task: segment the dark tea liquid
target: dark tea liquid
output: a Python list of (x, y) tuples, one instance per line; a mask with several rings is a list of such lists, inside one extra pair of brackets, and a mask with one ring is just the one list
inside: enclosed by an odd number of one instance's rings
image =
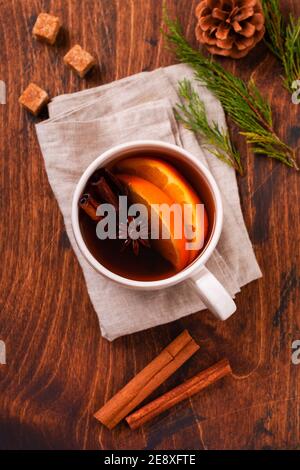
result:
[[(79, 209), (79, 220), (81, 232), (84, 240), (91, 254), (104, 266), (112, 272), (128, 279), (143, 281), (154, 281), (164, 279), (174, 275), (178, 272), (171, 263), (165, 259), (157, 252), (153, 249), (139, 245), (139, 253), (136, 257), (130, 245), (124, 251), (124, 240), (112, 239), (100, 240), (96, 234), (96, 223), (92, 221), (84, 211)], [(129, 158), (135, 156), (158, 158), (167, 162), (177, 169), (196, 192), (204, 205), (208, 216), (208, 232), (202, 251), (204, 250), (207, 243), (211, 236), (215, 219), (213, 198), (205, 180), (189, 164), (174, 160), (174, 156), (163, 155), (157, 152), (149, 152), (141, 154), (140, 152), (131, 152), (122, 158)], [(109, 167), (113, 172), (113, 165)]]

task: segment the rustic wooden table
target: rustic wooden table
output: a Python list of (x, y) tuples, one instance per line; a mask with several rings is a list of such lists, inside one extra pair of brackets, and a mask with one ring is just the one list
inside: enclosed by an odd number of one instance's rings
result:
[[(7, 83), (7, 105), (0, 105), (1, 193), (1, 276), (0, 339), (5, 341), (7, 349), (7, 365), (0, 365), (0, 447), (22, 449), (140, 449), (296, 449), (299, 445), (300, 367), (291, 363), (291, 341), (300, 339), (299, 300), (299, 177), (297, 173), (263, 157), (254, 157), (233, 129), (234, 139), (244, 156), (247, 175), (238, 180), (244, 217), (263, 275), (262, 279), (245, 287), (237, 297), (238, 313), (225, 323), (218, 322), (206, 311), (182, 320), (108, 343), (101, 338), (96, 315), (89, 300), (81, 270), (68, 242), (62, 218), (47, 179), (34, 128), (35, 120), (18, 106), (18, 96), (31, 80), (49, 90), (51, 96), (95, 86), (139, 72), (174, 63), (172, 55), (164, 49), (160, 31), (163, 1), (154, 0), (0, 0), (0, 78)], [(93, 412), (110, 397), (185, 327), (201, 345), (202, 353), (193, 358), (157, 391), (157, 395), (225, 356), (231, 361), (235, 376), (215, 385), (134, 433), (123, 423), (110, 433), (93, 418)], [(264, 92), (271, 100), (278, 132), (291, 144), (296, 145), (300, 135), (299, 110), (281, 84), (280, 66), (261, 43), (245, 60), (225, 61), (226, 67), (245, 78), (253, 74)], [(52, 48), (33, 41), (30, 33), (37, 14), (42, 10), (56, 13), (66, 25), (59, 45)], [(96, 55), (101, 65), (84, 81), (63, 66), (62, 56), (77, 41)], [(169, 10), (180, 18), (188, 38), (194, 43), (194, 9), (198, 0), (168, 0)], [(300, 3), (295, 0), (284, 0), (285, 9), (300, 15)]]

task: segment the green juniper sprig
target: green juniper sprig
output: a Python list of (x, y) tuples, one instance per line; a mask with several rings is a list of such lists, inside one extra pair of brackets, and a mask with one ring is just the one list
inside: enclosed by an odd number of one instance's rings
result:
[(201, 137), (204, 141), (204, 144), (209, 150), (213, 154), (218, 158), (230, 166), (234, 167), (240, 174), (243, 174), (243, 170), (240, 155), (231, 143), (230, 137), (228, 131), (224, 129), (220, 129), (216, 122), (209, 123), (207, 117), (205, 106), (203, 102), (196, 91), (194, 90), (190, 81), (185, 79), (179, 83), (179, 95), (183, 100), (183, 104), (177, 104), (175, 111), (175, 116), (178, 121), (182, 123), (185, 127)]
[(270, 50), (275, 54), (282, 64), (284, 71), (284, 84), (287, 89), (291, 91), (293, 90), (293, 83), (300, 78), (300, 18), (295, 18), (291, 14), (286, 22), (280, 10), (280, 0), (262, 0), (265, 17), (265, 24), (268, 38), (265, 41)]
[(271, 109), (269, 103), (263, 98), (253, 80), (247, 83), (226, 70), (218, 63), (204, 56), (201, 51), (196, 50), (191, 47), (183, 35), (179, 22), (171, 20), (166, 13), (164, 21), (166, 28), (164, 35), (180, 61), (188, 64), (195, 70), (195, 78), (207, 87), (220, 101), (226, 113), (240, 128), (240, 133), (245, 137), (247, 142), (253, 146), (253, 151), (257, 154), (261, 154), (280, 161), (290, 167), (298, 169), (295, 155), (296, 151), (283, 142), (278, 136), (274, 130), (273, 126)]

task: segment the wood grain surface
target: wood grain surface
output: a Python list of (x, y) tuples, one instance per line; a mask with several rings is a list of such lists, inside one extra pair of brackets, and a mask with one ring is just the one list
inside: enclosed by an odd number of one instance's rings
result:
[[(300, 338), (299, 265), (299, 174), (263, 157), (254, 157), (231, 125), (234, 140), (243, 154), (247, 175), (238, 180), (244, 217), (263, 275), (262, 279), (243, 288), (237, 297), (238, 313), (225, 323), (218, 322), (206, 311), (173, 323), (109, 342), (101, 338), (97, 318), (89, 299), (81, 270), (67, 239), (61, 214), (48, 183), (34, 128), (36, 120), (18, 106), (18, 97), (31, 80), (48, 90), (51, 96), (80, 90), (175, 62), (171, 53), (165, 50), (160, 33), (163, 1), (157, 0), (0, 0), (0, 78), (7, 84), (7, 105), (0, 105), (0, 202), (1, 208), (0, 337), (7, 345), (7, 365), (0, 365), (0, 449), (297, 449), (300, 441), (300, 367), (291, 363), (292, 341)], [(227, 355), (232, 365), (235, 377), (227, 378), (134, 432), (123, 423), (111, 432), (102, 427), (93, 417), (93, 413), (178, 334), (187, 327), (202, 349), (152, 396), (156, 396)], [(282, 137), (295, 146), (300, 144), (299, 106), (293, 105), (280, 80), (281, 67), (261, 43), (247, 58), (239, 61), (223, 60), (224, 65), (244, 79), (254, 75), (264, 94), (272, 101), (276, 127)], [(64, 27), (57, 46), (49, 47), (33, 40), (30, 32), (37, 14), (42, 11), (54, 13), (62, 19)], [(63, 65), (62, 57), (73, 43), (79, 43), (97, 57), (100, 64), (84, 81)], [(196, 0), (168, 0), (169, 11), (179, 16), (188, 39), (195, 44), (194, 33)], [(299, 0), (284, 0), (284, 8), (300, 15)]]

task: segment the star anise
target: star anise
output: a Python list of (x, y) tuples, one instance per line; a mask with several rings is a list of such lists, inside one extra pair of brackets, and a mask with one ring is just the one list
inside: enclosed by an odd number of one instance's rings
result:
[[(139, 255), (140, 245), (147, 248), (151, 247), (148, 237), (149, 233), (148, 227), (148, 223), (146, 220), (142, 220), (138, 221), (138, 219), (128, 215), (127, 224), (120, 222), (119, 227), (119, 239), (124, 240), (123, 244), (122, 251), (131, 246), (134, 254), (137, 256)], [(134, 238), (137, 236), (138, 234), (138, 238)]]
[[(80, 199), (79, 205), (94, 222), (99, 221), (100, 217), (96, 215), (97, 207), (103, 202), (113, 205), (118, 215), (119, 209), (118, 200), (119, 196), (128, 196), (127, 188), (123, 184), (116, 175), (106, 168), (103, 168), (96, 171), (91, 177), (86, 187), (85, 192)], [(126, 223), (117, 221), (119, 230), (118, 238), (123, 241), (122, 252), (130, 246), (137, 257), (140, 250), (140, 246), (150, 248), (150, 243), (148, 237), (148, 221), (140, 218), (135, 218), (129, 215)]]

